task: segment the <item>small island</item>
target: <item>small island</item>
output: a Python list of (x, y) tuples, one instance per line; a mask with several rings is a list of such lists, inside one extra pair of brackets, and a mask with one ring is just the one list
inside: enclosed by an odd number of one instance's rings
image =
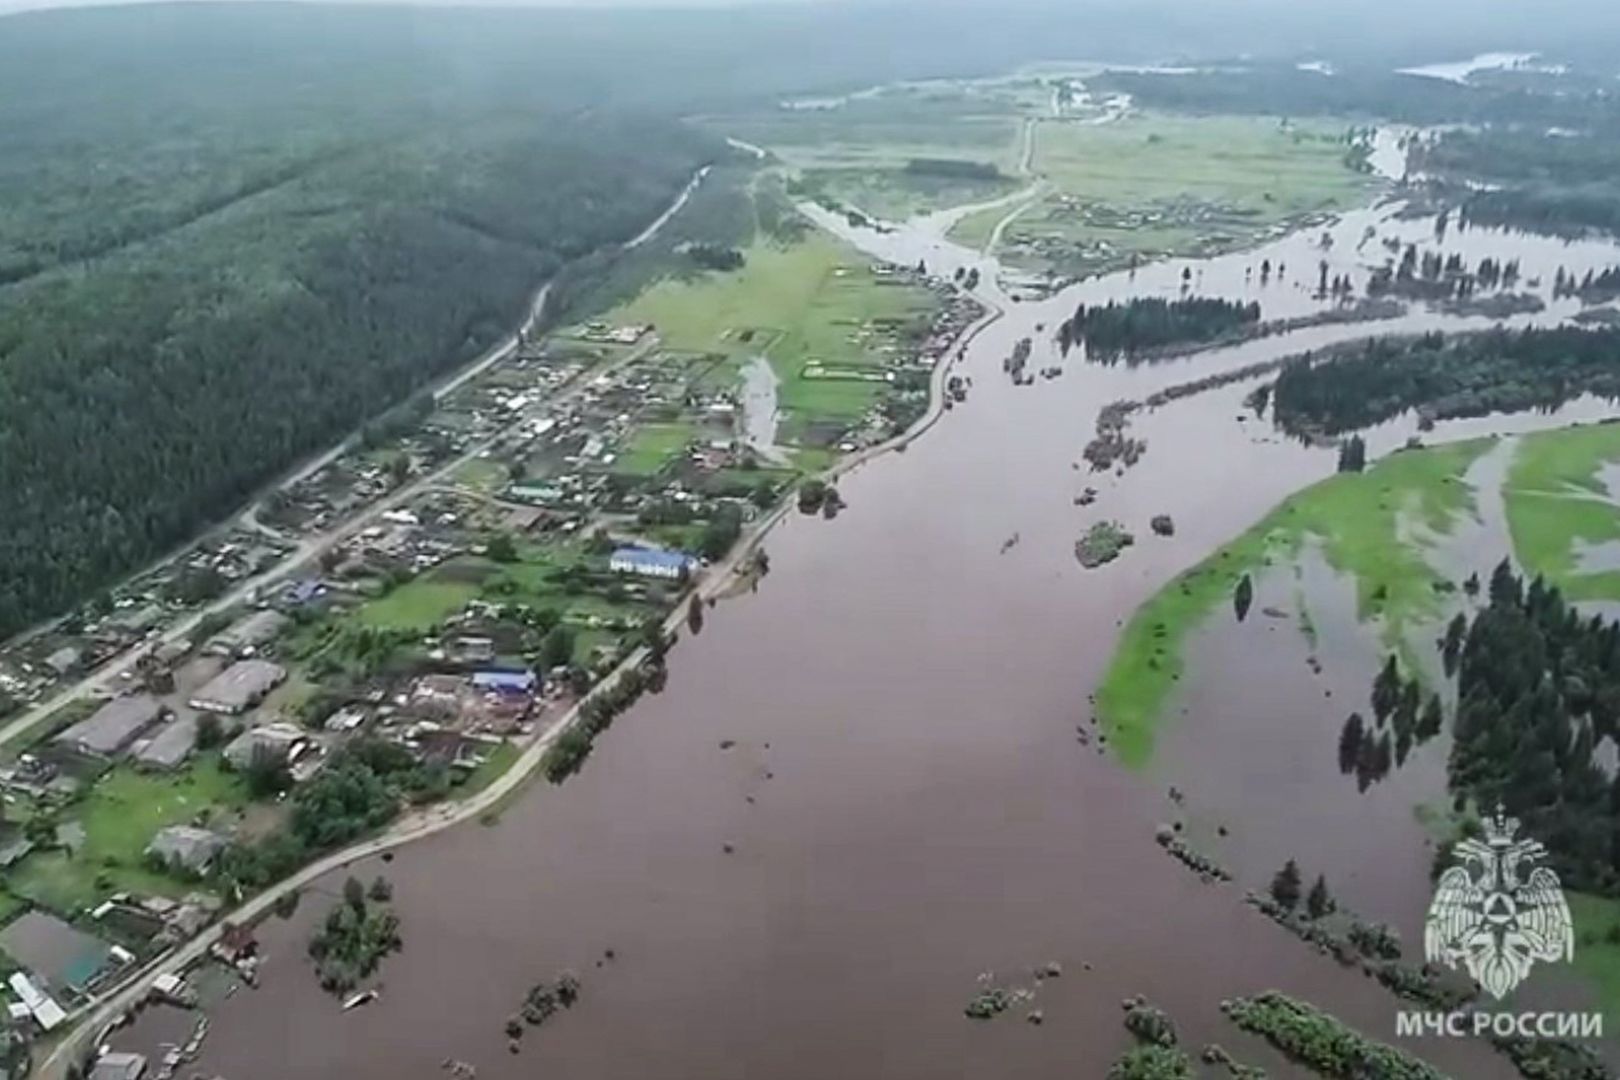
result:
[(1096, 568), (1116, 559), (1124, 549), (1134, 543), (1134, 537), (1117, 522), (1104, 521), (1094, 524), (1075, 545), (1075, 554), (1082, 566), (1088, 569)]

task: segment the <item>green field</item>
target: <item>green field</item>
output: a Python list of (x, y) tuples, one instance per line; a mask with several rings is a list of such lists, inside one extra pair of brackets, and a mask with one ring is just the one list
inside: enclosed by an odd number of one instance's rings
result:
[[(1126, 265), (1130, 258), (1209, 253), (1251, 245), (1280, 225), (1308, 214), (1346, 209), (1364, 201), (1368, 180), (1346, 163), (1345, 125), (1326, 122), (1288, 122), (1256, 117), (1189, 117), (1137, 112), (1116, 123), (1089, 126), (1048, 120), (1036, 128), (1034, 172), (1051, 183), (1051, 190), (1013, 222), (1002, 238), (1006, 256), (1026, 267), (1073, 273)], [(957, 227), (959, 240), (983, 243), (990, 225), (971, 218)]]
[(1360, 619), (1377, 620), (1388, 645), (1402, 649), (1408, 628), (1439, 613), (1441, 601), (1435, 587), (1445, 576), (1425, 559), (1426, 543), (1413, 529), (1432, 537), (1446, 534), (1475, 507), (1472, 489), (1461, 479), (1471, 464), (1492, 444), (1487, 439), (1392, 455), (1361, 474), (1338, 474), (1289, 498), (1243, 535), (1169, 583), (1136, 612), (1123, 633), (1097, 693), (1098, 714), (1118, 755), (1129, 766), (1143, 766), (1152, 755), (1155, 727), (1185, 666), (1183, 651), (1188, 641), (1214, 614), (1227, 608), (1237, 580), (1277, 562), (1294, 560), (1306, 540), (1316, 540), (1331, 567), (1355, 579)]
[[(995, 198), (1016, 189), (1022, 118), (1049, 110), (1050, 94), (1034, 80), (966, 81), (892, 86), (824, 108), (784, 109), (707, 118), (703, 123), (712, 130), (768, 149), (799, 174), (802, 195), (821, 196), (887, 220), (901, 220), (928, 211)], [(920, 175), (905, 171), (913, 159), (944, 159), (996, 166), (1002, 178), (973, 180)]]
[(509, 742), (503, 742), (489, 750), (484, 760), (473, 772), (464, 783), (452, 789), (451, 799), (464, 800), (484, 790), (516, 763), (522, 752), (517, 746)]
[(1620, 512), (1598, 476), (1604, 466), (1620, 462), (1620, 425), (1604, 424), (1529, 435), (1520, 440), (1502, 493), (1515, 552), (1523, 566), (1557, 584), (1569, 598), (1579, 600), (1620, 599), (1620, 571), (1582, 572), (1576, 555), (1577, 543), (1598, 544), (1620, 541)]
[[(804, 368), (812, 361), (843, 366), (879, 366), (887, 360), (892, 340), (873, 325), (878, 320), (925, 321), (934, 308), (935, 298), (924, 288), (881, 281), (859, 254), (824, 234), (812, 233), (789, 245), (761, 238), (745, 250), (746, 264), (742, 270), (692, 279), (667, 278), (606, 317), (612, 323), (653, 323), (667, 348), (694, 353), (716, 354), (738, 360), (763, 350), (778, 375), (779, 441), (790, 445), (803, 439), (808, 426), (820, 421), (852, 422), (870, 410), (884, 389), (880, 382), (804, 378)], [(753, 331), (750, 340), (743, 340), (743, 330)]]
[(302, 629), (292, 653), (305, 663), (334, 663), (342, 667), (355, 660), (350, 649), (355, 629), (422, 632), (441, 624), (477, 598), (498, 605), (522, 605), (537, 610), (552, 610), (577, 631), (575, 660), (584, 663), (594, 645), (614, 641), (620, 631), (602, 622), (634, 626), (655, 609), (650, 603), (617, 593), (618, 587), (575, 589), (558, 580), (558, 573), (576, 565), (605, 572), (606, 558), (589, 556), (580, 541), (518, 542), (516, 561), (503, 563), (466, 555), (436, 568), (347, 615), (339, 615)]
[(1610, 1018), (1620, 1015), (1620, 900), (1570, 892), (1567, 897), (1575, 925), (1577, 940), (1574, 963), (1576, 970), (1593, 984), (1602, 1011)]
[(416, 578), (395, 588), (386, 595), (363, 606), (357, 614), (361, 624), (379, 629), (407, 629), (424, 631), (443, 622), (445, 618), (459, 611), (478, 594), (477, 585), (464, 580), (457, 580), (435, 571)]
[(170, 825), (195, 823), (206, 818), (217, 822), (249, 801), (239, 777), (223, 769), (216, 755), (199, 760), (177, 776), (145, 774), (123, 765), (110, 771), (81, 800), (60, 812), (61, 821), (77, 821), (85, 830), (85, 844), (73, 857), (58, 851), (31, 855), (7, 875), (7, 890), (43, 906), (68, 914), (93, 905), (118, 890), (179, 896), (195, 886), (147, 868), (143, 852), (159, 830)]
[(614, 463), (614, 471), (635, 476), (654, 476), (681, 454), (696, 437), (696, 428), (690, 422), (665, 422), (648, 424), (636, 429)]

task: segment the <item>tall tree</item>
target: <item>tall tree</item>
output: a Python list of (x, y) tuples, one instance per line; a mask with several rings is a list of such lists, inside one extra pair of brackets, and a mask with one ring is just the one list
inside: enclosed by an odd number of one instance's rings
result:
[(1271, 897), (1285, 910), (1292, 911), (1297, 907), (1301, 899), (1302, 885), (1301, 873), (1295, 860), (1289, 859), (1273, 878), (1270, 888)]
[(1238, 621), (1242, 622), (1246, 617), (1252, 604), (1254, 593), (1254, 588), (1252, 580), (1249, 574), (1245, 573), (1239, 581), (1234, 591), (1233, 598), (1234, 609)]

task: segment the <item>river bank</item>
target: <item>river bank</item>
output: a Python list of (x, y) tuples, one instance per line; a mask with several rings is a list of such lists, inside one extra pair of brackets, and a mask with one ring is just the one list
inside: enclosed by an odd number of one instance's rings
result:
[[(834, 521), (787, 515), (771, 535), (772, 575), (754, 592), (719, 607), (676, 652), (668, 687), (631, 710), (567, 786), (530, 792), (490, 827), (442, 832), (398, 852), (389, 869), (408, 946), (388, 967), (388, 993), (366, 1010), (342, 1016), (308, 991), (299, 920), (267, 925), (263, 990), (224, 1003), (202, 1065), (237, 1080), (292, 1074), (397, 1077), (452, 1057), (497, 1078), (560, 1068), (602, 1077), (670, 1075), (817, 1077), (833, 1072), (924, 1078), (962, 1070), (1036, 1078), (1099, 1069), (1122, 1043), (1113, 1001), (1142, 992), (1165, 1004), (1195, 1037), (1241, 1046), (1239, 1056), (1288, 1073), (1271, 1050), (1233, 1037), (1218, 1000), (1280, 985), (1378, 1038), (1392, 1038), (1393, 1002), (1377, 987), (1318, 958), (1242, 903), (1240, 887), (1206, 887), (1153, 843), (1155, 825), (1181, 813), (1162, 792), (1194, 769), (1228, 792), (1227, 821), (1237, 835), (1275, 819), (1266, 849), (1313, 850), (1321, 820), (1294, 828), (1265, 784), (1231, 787), (1248, 749), (1183, 723), (1190, 742), (1144, 779), (1078, 737), (1117, 630), (1143, 600), (1293, 491), (1332, 472), (1332, 451), (1289, 443), (1250, 423), (1240, 382), (1137, 417), (1148, 453), (1125, 475), (1089, 475), (1076, 465), (1097, 408), (1198, 377), (1368, 333), (1368, 327), (1318, 327), (1141, 369), (1078, 366), (1033, 387), (1010, 385), (1000, 364), (1020, 338), (1035, 340), (1034, 368), (1058, 364), (1047, 332), (1078, 301), (1179, 292), (1184, 271), (1204, 293), (1258, 297), (1274, 317), (1310, 314), (1317, 259), (1361, 280), (1372, 271), (1355, 244), (1368, 226), (1398, 239), (1434, 231), (1385, 207), (1345, 215), (1325, 249), (1315, 231), (1242, 256), (1171, 262), (1081, 284), (1044, 304), (1004, 302), (993, 263), (918, 229), (880, 233), (831, 222), (877, 257), (945, 274), (981, 268), (985, 297), (1004, 309), (935, 372), (972, 379), (970, 398), (897, 454), (848, 461), (839, 477), (847, 507)], [(1077, 974), (1041, 991), (1046, 1024), (973, 1026), (960, 1015), (978, 974), (1057, 960)], [(1359, 881), (1357, 910), (1410, 926), (1418, 846), (1369, 853), (1389, 833), (1374, 831), (1362, 856), (1332, 868)], [(588, 968), (582, 1001), (510, 1060), (498, 1022), (534, 980), (570, 966)], [(1143, 538), (1112, 565), (1087, 571), (1073, 561), (1073, 539), (1099, 517), (1122, 520)], [(1505, 1064), (1478, 1047), (1441, 1041), (1412, 1047), (1461, 1077), (1506, 1076)], [(1471, 255), (1511, 247), (1527, 262), (1572, 259), (1569, 248), (1470, 230)], [(1478, 327), (1490, 322), (1418, 311), (1374, 327), (1391, 332)], [(1261, 289), (1244, 272), (1264, 256), (1296, 269)], [(1175, 535), (1149, 538), (1145, 522), (1170, 513)], [(1096, 507), (1074, 505), (1082, 485), (1098, 488)], [(590, 968), (605, 947), (621, 958), (609, 969)], [(1568, 302), (1541, 317), (1567, 318)]]

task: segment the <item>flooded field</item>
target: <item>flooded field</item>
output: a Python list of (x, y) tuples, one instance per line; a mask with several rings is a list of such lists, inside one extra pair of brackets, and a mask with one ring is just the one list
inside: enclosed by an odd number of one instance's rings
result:
[[(1522, 281), (1548, 305), (1509, 324), (1554, 323), (1581, 306), (1552, 295), (1553, 274), (1620, 263), (1617, 248), (1476, 229), (1446, 231), (1389, 203), (1237, 256), (1165, 263), (1082, 283), (1046, 301), (1016, 301), (1001, 292), (993, 262), (941, 239), (949, 214), (883, 233), (823, 220), (879, 257), (944, 273), (979, 268), (985, 296), (1008, 313), (973, 341), (955, 370), (973, 383), (967, 401), (903, 452), (877, 458), (838, 482), (849, 508), (832, 521), (794, 516), (767, 540), (772, 570), (757, 594), (726, 602), (674, 650), (668, 688), (633, 708), (562, 788), (536, 786), (492, 824), (460, 827), (353, 871), (392, 879), (406, 948), (384, 963), (379, 1000), (350, 1012), (317, 988), (305, 941), (342, 882), (306, 897), (293, 919), (263, 924), (263, 986), (221, 1002), (197, 1070), (234, 1080), (431, 1078), (463, 1060), (484, 1080), (550, 1075), (616, 1078), (1097, 1077), (1126, 1042), (1118, 1000), (1143, 992), (1175, 1016), (1190, 1049), (1214, 1040), (1281, 1077), (1298, 1071), (1221, 1019), (1220, 999), (1276, 987), (1320, 1005), (1378, 1040), (1393, 1041), (1396, 1001), (1370, 980), (1312, 952), (1242, 902), (1289, 855), (1326, 874), (1351, 907), (1394, 924), (1412, 942), (1428, 892), (1428, 849), (1413, 808), (1444, 794), (1443, 747), (1433, 745), (1365, 797), (1336, 772), (1332, 739), (1380, 653), (1355, 627), (1345, 587), (1320, 563), (1305, 573), (1325, 673), (1311, 673), (1306, 638), (1290, 619), (1252, 616), (1238, 632), (1201, 636), (1189, 662), (1197, 675), (1146, 772), (1127, 771), (1079, 731), (1123, 620), (1175, 574), (1243, 531), (1283, 497), (1333, 472), (1335, 451), (1291, 442), (1248, 414), (1240, 382), (1135, 417), (1147, 456), (1123, 475), (1088, 473), (1079, 460), (1101, 406), (1223, 371), (1371, 334), (1485, 328), (1495, 320), (1421, 310), (1381, 322), (1315, 326), (1155, 365), (1102, 367), (1057, 355), (1052, 332), (1079, 302), (1191, 293), (1260, 301), (1266, 321), (1317, 314), (1319, 263), (1362, 288), (1395, 243), (1520, 262)], [(1185, 819), (1196, 837), (1220, 825), (1235, 885), (1207, 886), (1154, 844), (1159, 823)], [(988, 1023), (963, 1018), (982, 972), (1025, 986), (1035, 966), (1056, 961), (1064, 974), (1039, 986), (1040, 1027), (1013, 1011)], [(528, 1033), (514, 1057), (501, 1030), (531, 985), (569, 968), (583, 979), (582, 1003)], [(1507, 1061), (1472, 1042), (1433, 1041), (1411, 1047), (1458, 1078), (1513, 1076)], [(1072, 554), (1075, 537), (1099, 519), (1121, 520), (1138, 538), (1114, 564), (1085, 571)], [(1430, 442), (1609, 413), (1589, 400), (1556, 415), (1441, 424)], [(1001, 364), (1021, 338), (1032, 338), (1031, 369), (1062, 367), (1062, 376), (1014, 387)], [(1295, 580), (1264, 581), (1255, 607), (1289, 607)], [(1372, 453), (1399, 446), (1415, 429), (1398, 420), (1371, 434)], [(119, 1035), (115, 1043), (148, 1050), (158, 1041), (155, 1018)], [(1175, 535), (1152, 536), (1147, 521), (1171, 513)], [(1099, 489), (1095, 505), (1075, 505), (1084, 486)]]

